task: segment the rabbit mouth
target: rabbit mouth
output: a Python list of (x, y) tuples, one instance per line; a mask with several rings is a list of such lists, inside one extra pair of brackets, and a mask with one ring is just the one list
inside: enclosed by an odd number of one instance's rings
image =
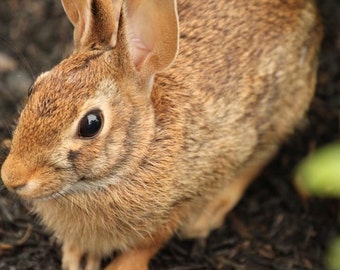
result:
[(65, 198), (66, 194), (70, 192), (66, 192), (61, 189), (61, 190), (54, 191), (43, 194), (39, 194), (37, 191), (34, 195), (27, 196), (29, 195), (19, 194), (18, 192), (18, 196), (24, 200), (29, 201), (37, 201), (41, 202), (42, 201), (57, 200), (62, 197)]
[(20, 198), (26, 201), (48, 201), (53, 200), (55, 201), (72, 200), (72, 197), (79, 195), (85, 196), (86, 195), (91, 196), (91, 194), (96, 193), (107, 190), (109, 188), (110, 188), (118, 182), (118, 177), (109, 177), (106, 179), (101, 179), (96, 181), (92, 179), (85, 180), (85, 179), (80, 180), (76, 181), (77, 180), (70, 181), (65, 183), (65, 181), (59, 179), (58, 184), (55, 185), (56, 181), (34, 181), (36, 180), (27, 181), (26, 184), (21, 187), (16, 189), (12, 189)]
[(48, 194), (39, 196), (32, 198), (32, 200), (37, 201), (61, 200), (68, 200), (73, 196), (79, 194), (86, 195), (84, 194), (89, 195), (95, 193), (106, 190), (109, 186), (114, 185), (116, 181), (112, 181), (112, 179), (109, 180), (111, 181), (102, 181), (93, 183), (92, 181), (84, 181), (66, 185), (62, 188), (58, 190), (52, 192)]

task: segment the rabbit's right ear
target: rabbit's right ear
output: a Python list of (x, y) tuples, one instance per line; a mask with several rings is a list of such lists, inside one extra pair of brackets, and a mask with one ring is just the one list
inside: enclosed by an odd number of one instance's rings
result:
[(74, 50), (76, 51), (92, 47), (113, 47), (116, 45), (117, 39), (118, 24), (123, 0), (61, 0), (65, 11), (74, 28)]

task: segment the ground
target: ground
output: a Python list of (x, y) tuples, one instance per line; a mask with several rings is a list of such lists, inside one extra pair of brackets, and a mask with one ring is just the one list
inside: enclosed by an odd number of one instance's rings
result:
[[(339, 121), (340, 79), (340, 2), (336, 0), (320, 0), (319, 5), (325, 27), (325, 37), (321, 52), (317, 91), (304, 125), (287, 142), (276, 157), (267, 167), (250, 188), (240, 203), (226, 219), (223, 227), (213, 232), (206, 241), (185, 241), (175, 238), (168, 243), (164, 248), (151, 262), (151, 269), (170, 269), (175, 270), (193, 269), (254, 270), (300, 270), (304, 269), (325, 270), (324, 257), (329, 242), (339, 233), (338, 220), (338, 202), (334, 200), (318, 199), (302, 199), (293, 188), (294, 170), (299, 161), (315, 149), (329, 142), (339, 139), (338, 125)], [(32, 80), (41, 72), (50, 68), (71, 51), (72, 28), (65, 17), (59, 1), (45, 0), (26, 1), (20, 0), (2, 0), (0, 7), (0, 140), (10, 137), (10, 131), (17, 116), (17, 108), (23, 103)], [(0, 181), (0, 269), (35, 269), (60, 269), (60, 253), (58, 244), (47, 234), (34, 217), (29, 214), (25, 206), (14, 196), (8, 193)], [(0, 152), (0, 166), (7, 152), (4, 147)]]

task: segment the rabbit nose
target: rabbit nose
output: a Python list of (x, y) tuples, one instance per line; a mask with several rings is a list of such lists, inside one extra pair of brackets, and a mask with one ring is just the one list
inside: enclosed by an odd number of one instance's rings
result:
[(27, 184), (23, 184), (15, 183), (14, 185), (8, 186), (6, 187), (11, 191), (17, 192), (23, 189), (26, 185)]
[(22, 173), (19, 173), (24, 171), (19, 164), (14, 164), (10, 161), (9, 157), (4, 163), (1, 169), (1, 178), (4, 184), (9, 190), (13, 192), (17, 192), (23, 189), (27, 185), (26, 178)]

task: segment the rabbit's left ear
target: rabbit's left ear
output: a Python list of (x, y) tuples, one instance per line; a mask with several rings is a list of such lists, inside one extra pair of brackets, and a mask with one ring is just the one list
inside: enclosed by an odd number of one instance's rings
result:
[(177, 8), (176, 0), (126, 0), (126, 25), (128, 48), (136, 69), (144, 73), (153, 74), (166, 68), (173, 62), (177, 55), (179, 44), (179, 32)]
[(122, 0), (61, 0), (65, 11), (74, 28), (74, 50), (76, 51), (84, 49), (91, 48), (98, 46), (105, 47), (113, 47), (116, 45), (117, 39), (118, 24), (122, 6)]

